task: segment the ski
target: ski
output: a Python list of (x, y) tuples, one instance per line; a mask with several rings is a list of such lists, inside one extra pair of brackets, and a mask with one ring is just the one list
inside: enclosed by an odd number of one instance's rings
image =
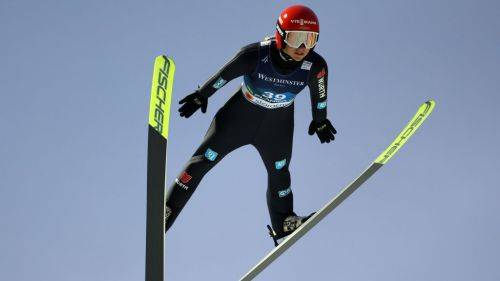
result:
[(158, 56), (155, 60), (151, 92), (148, 135), (147, 174), (147, 207), (146, 230), (146, 254), (145, 277), (145, 281), (164, 281), (164, 247), (165, 225), (165, 198), (166, 194), (165, 189), (168, 133), (171, 98), (175, 67), (173, 60), (164, 56)]
[(317, 212), (295, 231), (287, 237), (279, 244), (247, 273), (239, 281), (248, 281), (254, 278), (289, 248), (297, 241), (338, 206), (359, 187), (371, 176), (391, 159), (408, 140), (412, 135), (420, 126), (433, 110), (435, 106), (435, 102), (432, 100), (426, 102), (420, 107), (415, 115), (404, 129), (385, 151), (377, 157), (375, 161), (360, 175), (327, 203)]

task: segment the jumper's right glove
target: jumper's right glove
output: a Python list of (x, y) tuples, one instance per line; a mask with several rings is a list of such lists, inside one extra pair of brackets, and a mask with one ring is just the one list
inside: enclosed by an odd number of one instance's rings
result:
[(208, 102), (206, 98), (200, 95), (198, 91), (195, 91), (195, 92), (187, 96), (181, 100), (180, 99), (179, 104), (183, 104), (182, 105), (178, 111), (180, 112), (180, 116), (183, 117), (188, 118), (195, 112), (200, 108), (204, 114), (206, 111)]
[(336, 129), (332, 126), (331, 122), (327, 119), (323, 121), (317, 122), (313, 120), (310, 124), (309, 129), (309, 135), (313, 135), (315, 133), (317, 134), (319, 139), (320, 139), (321, 143), (329, 143), (329, 142), (334, 140), (335, 138), (334, 134), (338, 133), (337, 132)]

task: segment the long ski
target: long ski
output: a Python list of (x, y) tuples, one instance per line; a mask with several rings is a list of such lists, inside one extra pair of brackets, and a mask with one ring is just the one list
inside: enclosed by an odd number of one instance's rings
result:
[(435, 106), (435, 102), (431, 100), (426, 102), (420, 107), (415, 115), (404, 129), (386, 150), (381, 154), (376, 159), (365, 171), (321, 208), (318, 212), (310, 218), (294, 232), (286, 238), (239, 280), (241, 281), (248, 281), (253, 279), (311, 229), (338, 206), (380, 168), (390, 160), (407, 141), (420, 126), (433, 110)]
[(147, 207), (146, 230), (146, 254), (145, 277), (145, 281), (164, 281), (164, 246), (165, 224), (165, 188), (168, 134), (170, 110), (171, 99), (175, 68), (173, 60), (164, 56), (158, 56), (155, 60), (151, 92), (148, 135), (147, 176)]

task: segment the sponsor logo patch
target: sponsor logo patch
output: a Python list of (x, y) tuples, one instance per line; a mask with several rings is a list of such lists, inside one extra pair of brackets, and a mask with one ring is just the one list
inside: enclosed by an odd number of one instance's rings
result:
[(227, 82), (227, 81), (222, 78), (222, 77), (218, 77), (220, 78), (213, 84), (213, 88), (218, 89), (219, 89), (224, 86)]
[[(171, 65), (169, 60), (166, 58), (162, 67), (158, 69), (158, 75), (156, 83), (155, 104), (154, 113), (150, 118), (150, 123), (155, 129), (157, 131), (165, 137), (168, 133), (166, 132), (165, 128), (167, 128), (164, 123), (165, 115), (165, 105), (167, 98), (168, 94), (169, 82), (169, 74)], [(152, 122), (154, 119), (154, 123)]]
[(187, 173), (185, 170), (181, 175), (180, 178), (181, 181), (186, 184), (192, 179), (192, 176)]
[(281, 198), (288, 196), (291, 192), (291, 188), (289, 187), (285, 190), (278, 191), (278, 195), (280, 199)]
[(249, 92), (245, 92), (245, 97), (249, 100), (253, 100), (254, 98)]
[(317, 75), (317, 79), (320, 79), (326, 75), (326, 71), (324, 67)]
[(208, 148), (204, 155), (207, 159), (211, 161), (215, 161), (216, 157), (217, 159), (218, 153), (213, 150), (209, 148)]
[(186, 185), (182, 182), (182, 178), (180, 181), (179, 178), (175, 178), (175, 183), (181, 188), (185, 190), (188, 190), (189, 188), (190, 187)]
[(320, 98), (325, 98), (326, 96), (326, 90), (325, 86), (324, 77), (321, 77), (318, 81), (318, 88), (320, 96)]
[(312, 62), (307, 61), (303, 61), (301, 68), (301, 69), (306, 70), (310, 70), (312, 66)]
[(282, 159), (284, 160), (276, 161), (275, 164), (275, 168), (278, 170), (282, 169), (286, 164), (286, 159)]
[(294, 86), (304, 86), (306, 82), (302, 81), (296, 81), (279, 78), (274, 77), (270, 77), (262, 73), (257, 73), (257, 77), (263, 81), (273, 83), (275, 86), (280, 87), (284, 87), (285, 85)]
[(291, 22), (296, 24), (305, 25), (303, 24), (317, 25), (317, 22), (315, 21), (308, 20), (302, 19), (298, 19), (300, 20), (291, 20)]
[(326, 100), (323, 102), (319, 102), (317, 105), (317, 109), (325, 109), (327, 106), (327, 102)]
[(270, 45), (272, 41), (270, 40), (266, 40), (261, 42), (260, 43), (261, 46), (265, 46)]

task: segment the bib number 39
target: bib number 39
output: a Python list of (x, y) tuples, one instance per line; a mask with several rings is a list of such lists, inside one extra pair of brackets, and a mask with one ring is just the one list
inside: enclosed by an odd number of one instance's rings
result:
[(262, 97), (274, 102), (278, 102), (282, 101), (287, 100), (287, 95), (283, 94), (275, 94), (271, 92), (264, 92), (262, 95)]

